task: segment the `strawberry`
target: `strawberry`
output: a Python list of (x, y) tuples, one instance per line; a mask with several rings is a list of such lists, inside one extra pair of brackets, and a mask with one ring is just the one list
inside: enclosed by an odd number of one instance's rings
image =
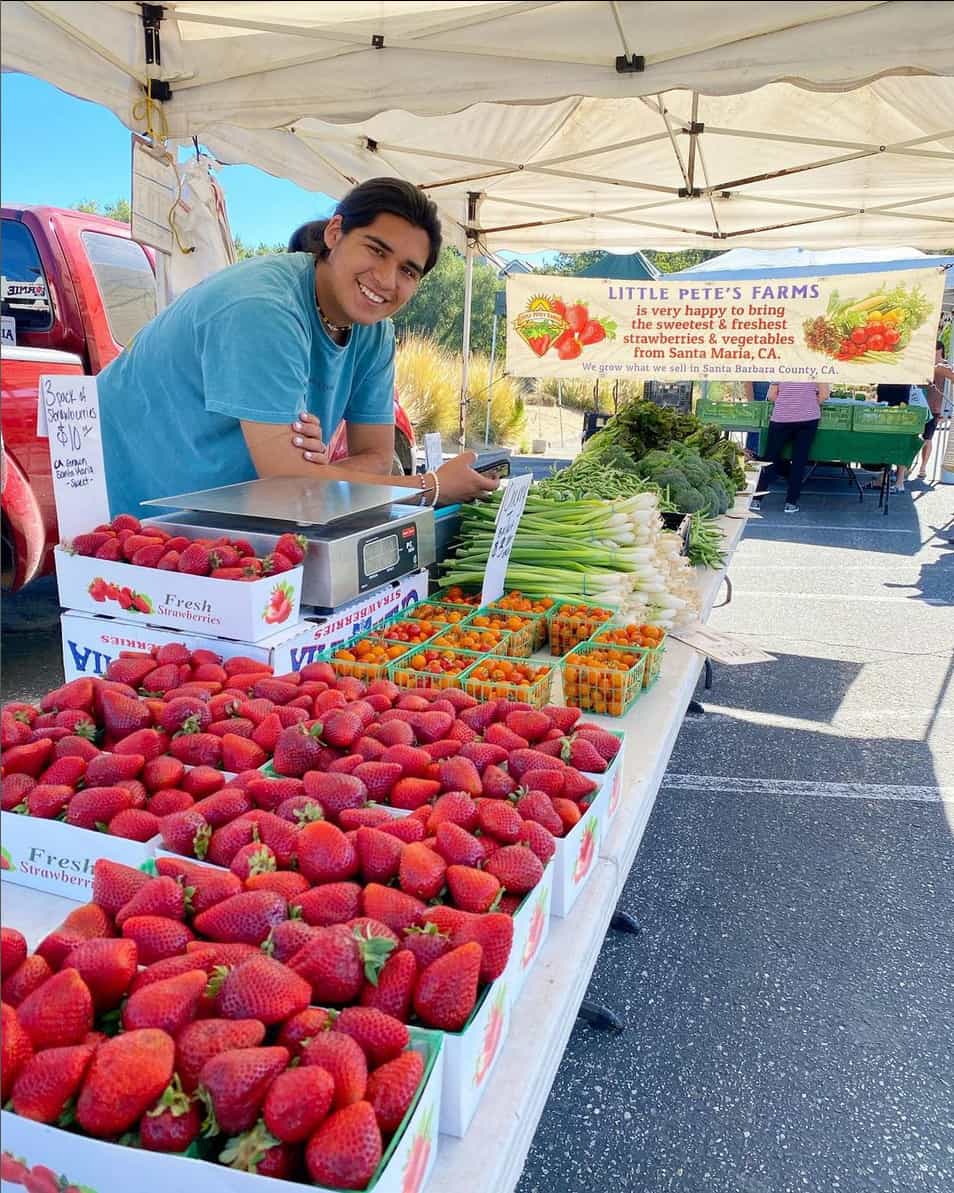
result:
[(450, 934), (441, 930), (437, 924), (428, 921), (420, 927), (412, 927), (406, 930), (402, 943), (402, 951), (410, 952), (416, 960), (418, 969), (422, 970), (452, 948)]
[(529, 747), (529, 743), (527, 739), (515, 733), (504, 724), (496, 721), (488, 727), (484, 736), (485, 742), (502, 747), (509, 752), (514, 750), (525, 749)]
[[(460, 754), (463, 743), (455, 739), (447, 739), (423, 744), (421, 748), (428, 753), (435, 763), (443, 759), (454, 757)], [(438, 767), (433, 767), (428, 772), (429, 776), (439, 777)]]
[(596, 773), (604, 773), (608, 767), (608, 761), (592, 741), (577, 733), (564, 747), (560, 756), (565, 763), (577, 770)]
[(419, 1018), (429, 1026), (447, 1031), (458, 1031), (462, 1029), (473, 1010), (476, 1000), (482, 953), (481, 946), (474, 941), (453, 949), (427, 967), (420, 976), (414, 995), (414, 1008)]
[(32, 731), (30, 725), (13, 717), (11, 714), (3, 713), (0, 719), (0, 749), (4, 750), (20, 745), (26, 744), (32, 740)]
[(481, 831), (504, 844), (511, 844), (520, 840), (523, 819), (514, 807), (508, 802), (500, 800), (483, 800), (478, 807), (478, 818)]
[(88, 760), (98, 755), (101, 751), (92, 742), (83, 736), (71, 734), (56, 741), (54, 748), (54, 758), (59, 759), (67, 757), (80, 757)]
[(208, 976), (204, 969), (197, 969), (147, 985), (132, 993), (122, 1010), (122, 1023), (125, 1031), (147, 1028), (160, 1028), (173, 1037), (188, 1023), (195, 1019), (199, 1008), (200, 1000), (205, 992)]
[(344, 809), (337, 820), (340, 828), (346, 832), (364, 827), (369, 828), (378, 828), (391, 822), (392, 818), (385, 809), (370, 806), (365, 808), (353, 809)]
[(290, 900), (291, 906), (297, 906), (303, 919), (307, 924), (322, 927), (346, 923), (357, 917), (360, 913), (362, 888), (358, 884), (351, 882), (321, 884)]
[[(232, 734), (251, 741), (256, 725), (249, 719), (230, 716), (224, 719), (213, 721), (208, 727), (208, 732), (223, 739), (226, 735)], [(223, 763), (226, 769), (239, 771), (254, 768), (230, 767)]]
[(134, 941), (120, 938), (94, 938), (77, 945), (67, 954), (62, 963), (61, 972), (70, 969), (77, 971), (89, 990), (97, 1013), (109, 1012), (118, 1006), (136, 975), (138, 959), (138, 950)]
[(17, 1018), (30, 1039), (34, 1050), (80, 1044), (93, 1025), (93, 1006), (90, 991), (76, 970), (70, 969), (53, 975), (40, 987), (26, 997), (17, 1008)]
[(170, 851), (199, 858), (205, 858), (212, 833), (211, 827), (202, 815), (191, 807), (181, 811), (170, 813), (160, 819), (159, 830), (165, 847)]
[(439, 781), (422, 778), (405, 777), (399, 780), (392, 789), (390, 795), (390, 802), (393, 807), (404, 810), (413, 810), (427, 803), (441, 791), (441, 785)]
[(492, 874), (469, 867), (452, 865), (447, 868), (447, 882), (449, 891), (455, 907), (474, 913), (486, 913), (492, 908), (501, 891), (501, 884)]
[(290, 1143), (304, 1142), (331, 1111), (335, 1090), (334, 1079), (326, 1070), (316, 1065), (287, 1070), (274, 1080), (267, 1093), (263, 1109), (263, 1119), (268, 1130), (277, 1138)]
[(152, 714), (146, 705), (138, 699), (124, 695), (120, 692), (108, 689), (101, 692), (100, 697), (102, 704), (102, 721), (108, 736), (117, 741), (140, 729), (149, 728), (152, 723)]
[(194, 799), (189, 793), (177, 788), (163, 788), (155, 793), (148, 801), (148, 810), (160, 820), (175, 812), (184, 811), (194, 806)]
[(621, 739), (614, 734), (598, 726), (586, 724), (579, 724), (573, 740), (586, 740), (592, 744), (607, 762), (613, 762), (622, 745)]
[(170, 753), (185, 764), (197, 767), (218, 767), (222, 760), (222, 740), (211, 733), (180, 733), (171, 740)]
[(534, 769), (523, 773), (521, 780), (521, 785), (528, 790), (542, 791), (551, 797), (562, 797), (565, 786), (565, 770), (549, 770)]
[(380, 761), (366, 761), (357, 766), (353, 773), (354, 777), (362, 782), (367, 791), (367, 798), (372, 801), (387, 802), (387, 798), (397, 781), (403, 777), (403, 769), (399, 763), (389, 763)]
[(139, 1125), (139, 1141), (142, 1148), (152, 1151), (178, 1153), (184, 1152), (198, 1137), (202, 1126), (202, 1120), (198, 1105), (194, 1099), (184, 1092), (178, 1075), (174, 1074), (171, 1081), (155, 1104), (142, 1118)]
[(443, 888), (447, 866), (442, 856), (422, 843), (406, 845), (402, 853), (399, 868), (399, 884), (402, 891), (417, 898), (425, 901), (435, 898)]
[(275, 961), (286, 962), (315, 937), (318, 928), (309, 924), (304, 919), (290, 919), (276, 924), (260, 947), (265, 954), (274, 957)]
[(377, 740), (387, 748), (398, 746), (413, 747), (416, 740), (413, 728), (407, 722), (396, 720), (391, 720), (370, 725), (366, 731), (366, 735)]
[(179, 573), (203, 576), (208, 576), (215, 565), (213, 561), (213, 554), (208, 547), (204, 546), (197, 542), (193, 542), (180, 553), (178, 568)]
[(362, 876), (366, 882), (387, 883), (397, 876), (404, 846), (398, 839), (386, 833), (370, 828), (361, 827), (357, 829), (356, 845)]
[(113, 752), (116, 756), (129, 755), (139, 755), (143, 757), (144, 763), (158, 758), (165, 754), (169, 746), (169, 735), (154, 728), (149, 728), (132, 733), (117, 744)]
[(532, 743), (543, 738), (552, 726), (550, 718), (544, 713), (534, 710), (528, 711), (513, 711), (507, 715), (504, 722), (511, 731)]
[(248, 814), (244, 814), (236, 820), (226, 824), (213, 831), (206, 856), (209, 863), (221, 867), (229, 867), (233, 859), (245, 845), (260, 842), (258, 827)]
[(122, 936), (136, 942), (140, 964), (147, 965), (184, 952), (187, 943), (195, 938), (188, 927), (177, 921), (158, 916), (134, 916), (125, 921), (122, 928)]
[(323, 720), (322, 736), (327, 744), (336, 748), (349, 749), (363, 735), (364, 724), (360, 716), (349, 708), (338, 710), (333, 710), (326, 715)]
[(407, 1028), (403, 1022), (374, 1008), (366, 1007), (347, 1007), (339, 1014), (334, 1024), (335, 1030), (350, 1036), (359, 1044), (367, 1059), (370, 1070), (396, 1058), (409, 1044), (409, 1036)]
[[(313, 883), (335, 882), (349, 879), (358, 872), (359, 861), (354, 846), (340, 829), (325, 821), (317, 821), (305, 825), (300, 831), (298, 841), (298, 857), (300, 871)], [(336, 776), (342, 780), (348, 776)]]
[(383, 1149), (381, 1135), (372, 1106), (367, 1101), (359, 1101), (329, 1116), (314, 1133), (306, 1146), (305, 1159), (310, 1177), (315, 1184), (340, 1188), (360, 1189), (366, 1186), (380, 1163)]
[[(423, 841), (426, 836), (426, 830), (423, 822), (412, 814), (402, 818), (390, 818), (379, 826), (381, 832), (392, 836), (405, 843), (411, 843)], [(429, 807), (424, 809), (429, 813)]]
[(282, 554), (293, 566), (302, 563), (307, 549), (307, 539), (302, 535), (295, 535), (287, 531), (281, 535), (276, 542), (273, 549), (273, 554), (278, 553)]
[(561, 836), (570, 832), (581, 819), (582, 814), (578, 805), (572, 800), (560, 798), (555, 798), (551, 801), (554, 809), (560, 817), (563, 825)]
[(252, 801), (245, 792), (237, 788), (227, 787), (199, 799), (193, 806), (193, 811), (203, 816), (213, 830), (228, 824), (250, 811), (252, 807)]
[(12, 810), (28, 814), (32, 817), (44, 819), (59, 819), (75, 793), (72, 786), (40, 783), (33, 786), (28, 793), (24, 802), (15, 806)]
[(483, 843), (458, 825), (448, 821), (437, 826), (434, 848), (442, 857), (446, 863), (477, 867), (485, 858)]
[(333, 1030), (321, 1032), (301, 1049), (301, 1068), (318, 1066), (332, 1077), (334, 1089), (333, 1105), (336, 1110), (360, 1101), (364, 1097), (368, 1074), (368, 1067), (365, 1054), (358, 1042), (349, 1035)]
[(478, 809), (470, 795), (464, 791), (452, 790), (442, 795), (435, 803), (426, 823), (428, 833), (436, 833), (437, 828), (441, 823), (448, 822), (456, 824), (468, 831), (476, 829), (478, 822)]
[(483, 951), (480, 968), (480, 979), (481, 983), (493, 981), (503, 973), (509, 960), (513, 939), (513, 921), (511, 916), (502, 912), (494, 912), (487, 914), (474, 914), (446, 907), (432, 907), (426, 914), (426, 926), (433, 926), (449, 936), (453, 947), (473, 942), (479, 943)]
[(562, 836), (564, 830), (562, 819), (554, 808), (552, 799), (544, 791), (528, 791), (518, 799), (516, 807), (519, 814), (523, 819), (536, 821), (557, 837)]
[(562, 796), (578, 802), (598, 789), (599, 783), (591, 777), (585, 775), (575, 768), (569, 766), (564, 769), (563, 776), (563, 789)]
[(373, 1109), (382, 1135), (390, 1135), (397, 1130), (409, 1109), (423, 1077), (425, 1063), (420, 1053), (410, 1050), (383, 1064), (370, 1075), (367, 1086), (366, 1096)]
[(11, 811), (26, 800), (24, 799), (36, 785), (36, 778), (23, 773), (5, 774), (2, 780), (2, 801), (0, 805), (3, 811)]
[(73, 948), (87, 940), (113, 936), (113, 926), (109, 917), (103, 909), (94, 904), (85, 904), (74, 909), (57, 929), (48, 934), (37, 947), (36, 951), (40, 956), (44, 957), (53, 969), (58, 969), (67, 955)]
[(556, 852), (556, 842), (552, 833), (538, 822), (530, 820), (525, 820), (522, 827), (520, 841), (533, 851), (545, 866)]
[(213, 905), (196, 916), (193, 922), (196, 932), (205, 937), (224, 942), (235, 942), (259, 945), (267, 938), (270, 929), (287, 918), (287, 909), (285, 901), (279, 894), (271, 891), (253, 891), (237, 894)]
[(369, 932), (336, 925), (321, 929), (288, 963), (290, 968), (311, 983), (314, 1001), (319, 1004), (339, 1005), (356, 1001), (364, 978), (372, 983), (376, 981), (383, 965), (394, 947), (394, 941)]
[(159, 818), (151, 812), (141, 809), (127, 809), (120, 812), (109, 822), (107, 831), (113, 836), (144, 843), (159, 833)]
[(233, 857), (229, 869), (243, 882), (250, 877), (276, 871), (276, 862), (274, 852), (267, 846), (260, 842), (252, 842), (239, 849)]
[(180, 921), (185, 919), (186, 905), (183, 886), (172, 877), (161, 876), (151, 879), (116, 913), (115, 920), (116, 926), (120, 928), (130, 917), (143, 915), (158, 916)]
[(524, 894), (533, 889), (543, 876), (543, 863), (528, 847), (518, 844), (504, 847), (498, 850), (487, 860), (486, 869), (497, 878), (510, 894)]
[(109, 663), (105, 675), (106, 679), (115, 682), (125, 684), (132, 688), (138, 688), (145, 676), (155, 669), (156, 664), (155, 659), (150, 655), (136, 654), (128, 654), (120, 657)]
[(179, 665), (170, 663), (153, 669), (141, 680), (140, 689), (141, 693), (161, 697), (179, 687), (180, 683), (180, 670)]
[(276, 815), (260, 810), (253, 810), (247, 814), (247, 818), (255, 823), (261, 840), (274, 852), (278, 869), (290, 869), (298, 866), (298, 856), (299, 834), (297, 825), (291, 823)]
[(376, 984), (366, 981), (362, 988), (359, 1001), (361, 1006), (378, 1010), (405, 1023), (410, 1016), (412, 999), (418, 973), (418, 964), (414, 956), (407, 950), (402, 948), (391, 954), (378, 976)]
[[(201, 970), (208, 975), (212, 974), (218, 961), (216, 946), (203, 942), (196, 942), (198, 946), (194, 950), (163, 959), (148, 966), (137, 973), (129, 987), (129, 994), (132, 995), (147, 987), (194, 972)], [(204, 1005), (200, 1001), (200, 1013)]]
[(234, 1048), (218, 1053), (206, 1061), (200, 1073), (198, 1095), (208, 1109), (205, 1127), (205, 1134), (220, 1132), (236, 1134), (253, 1126), (271, 1083), (287, 1067), (290, 1056), (288, 1050), (282, 1047)]
[(299, 873), (291, 871), (284, 871), (272, 872), (267, 871), (259, 874), (252, 875), (243, 882), (244, 890), (269, 890), (278, 893), (290, 903), (310, 888), (308, 881)]
[(373, 762), (378, 761), (386, 751), (385, 745), (372, 736), (362, 735), (348, 748), (361, 757), (361, 762)]
[(93, 901), (112, 917), (132, 898), (135, 893), (151, 881), (150, 875), (138, 869), (105, 859), (99, 859), (93, 866)]
[(558, 705), (547, 704), (540, 711), (548, 717), (554, 727), (560, 730), (562, 734), (568, 734), (578, 722), (582, 713), (579, 708), (571, 706), (566, 707)]
[(301, 777), (308, 771), (315, 768), (323, 747), (321, 739), (322, 726), (316, 723), (309, 728), (302, 722), (282, 730), (274, 747), (273, 767), (276, 773), (283, 776)]
[(178, 567), (181, 555), (179, 551), (174, 549), (170, 550), (166, 549), (156, 566), (158, 570), (179, 571)]
[(218, 792), (227, 785), (225, 777), (214, 765), (202, 764), (195, 765), (185, 773), (180, 785), (182, 789), (190, 794), (197, 800), (202, 799)]
[(46, 1124), (55, 1124), (67, 1110), (68, 1104), (80, 1087), (96, 1049), (89, 1045), (81, 1045), (50, 1048), (33, 1056), (21, 1068), (12, 1089), (13, 1108), (16, 1114)]
[(364, 887), (362, 901), (364, 914), (384, 923), (394, 931), (399, 933), (418, 922), (426, 907), (421, 900), (397, 890), (374, 883), (369, 883)]
[(304, 785), (302, 779), (292, 778), (273, 779), (261, 777), (250, 782), (247, 789), (247, 793), (255, 805), (265, 810), (276, 811), (284, 801), (304, 794)]
[(28, 957), (17, 967), (16, 971), (3, 978), (0, 994), (3, 1002), (13, 1007), (17, 1007), (34, 991), (44, 984), (51, 975), (53, 971), (46, 959), (36, 953)]
[(25, 959), (27, 954), (27, 944), (23, 935), (17, 930), (11, 927), (3, 926), (0, 930), (0, 972), (7, 976), (11, 975)]
[(86, 772), (87, 760), (78, 756), (57, 757), (52, 764), (45, 769), (39, 777), (39, 783), (47, 785), (65, 785), (75, 788), (80, 786)]
[(3, 767), (5, 776), (14, 773), (21, 773), (36, 778), (47, 766), (53, 751), (53, 740), (45, 737), (34, 741), (8, 749), (3, 752)]
[(348, 927), (359, 933), (364, 938), (380, 937), (391, 942), (396, 948), (399, 944), (399, 938), (394, 931), (382, 922), (367, 916), (357, 916), (348, 922)]
[(282, 1022), (304, 1010), (309, 1004), (311, 993), (310, 984), (279, 961), (263, 955), (241, 963), (232, 969), (222, 986), (218, 1001), (219, 1013), (226, 1019), (256, 1019), (268, 1026)]
[(156, 1029), (142, 1029), (124, 1033), (108, 1040), (98, 1048), (93, 1058), (77, 1102), (76, 1120), (85, 1133), (102, 1138), (115, 1137), (132, 1128), (163, 1092), (172, 1077), (176, 1045), (166, 1033)]
[(2, 1062), (0, 1066), (2, 1073), (2, 1102), (6, 1103), (17, 1077), (33, 1055), (33, 1048), (29, 1036), (20, 1023), (14, 1007), (4, 1001), (2, 1005), (2, 1024), (0, 1024), (0, 1046), (2, 1046)]
[(236, 1049), (255, 1049), (264, 1041), (266, 1027), (258, 1020), (229, 1020), (214, 1018), (192, 1022), (182, 1029), (176, 1040), (176, 1060), (175, 1067), (186, 1093), (193, 1093), (198, 1086), (200, 1074), (207, 1061), (216, 1055)]
[(164, 540), (143, 531), (124, 538), (122, 548), (124, 559), (131, 562), (136, 553), (145, 547), (156, 545), (160, 547), (164, 546)]
[(192, 732), (203, 732), (211, 721), (211, 713), (207, 703), (196, 697), (177, 697), (168, 701), (159, 719), (159, 725), (167, 734), (174, 734), (185, 729), (187, 725)]
[(352, 775), (323, 773), (316, 770), (306, 772), (303, 779), (305, 794), (320, 803), (326, 817), (334, 820), (343, 809), (360, 807), (368, 800), (368, 790), (360, 778)]

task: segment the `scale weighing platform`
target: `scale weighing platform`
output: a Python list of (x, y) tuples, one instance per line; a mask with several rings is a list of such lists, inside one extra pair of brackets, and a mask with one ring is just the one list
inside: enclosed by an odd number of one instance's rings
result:
[(287, 477), (268, 477), (233, 485), (153, 499), (142, 504), (174, 509), (149, 521), (191, 538), (228, 536), (246, 538), (260, 555), (270, 552), (281, 533), (301, 534), (307, 539), (301, 603), (330, 611), (351, 601), (366, 592), (430, 565), (435, 561), (435, 522), (433, 509), (402, 504), (414, 490), (393, 487)]

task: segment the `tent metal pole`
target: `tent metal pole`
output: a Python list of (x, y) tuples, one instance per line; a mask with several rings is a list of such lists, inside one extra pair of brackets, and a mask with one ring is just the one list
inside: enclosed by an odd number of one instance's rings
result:
[(488, 374), (488, 381), (486, 397), (485, 431), (484, 440), (485, 444), (489, 444), (489, 436), (491, 413), (491, 393), (492, 387), (498, 324), (498, 316), (495, 311), (493, 319), (492, 329), (491, 353)]
[(475, 228), (480, 198), (479, 192), (469, 192), (467, 198), (467, 213), (466, 226), (467, 240), (465, 258), (465, 277), (463, 319), (461, 390), (459, 404), (459, 448), (462, 452), (466, 446), (467, 415), (469, 402), (469, 367), (473, 289), (473, 269), (476, 252), (477, 229)]

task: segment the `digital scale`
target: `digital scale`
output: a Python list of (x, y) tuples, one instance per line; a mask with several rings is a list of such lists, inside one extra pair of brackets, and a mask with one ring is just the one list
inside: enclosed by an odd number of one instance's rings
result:
[(433, 509), (403, 504), (414, 491), (395, 487), (289, 477), (267, 477), (247, 482), (159, 498), (142, 503), (149, 506), (174, 507), (174, 512), (148, 520), (168, 530), (191, 538), (228, 536), (245, 538), (260, 555), (270, 552), (281, 533), (301, 534), (307, 540), (301, 603), (330, 611), (353, 600), (365, 592), (435, 563), (435, 521)]

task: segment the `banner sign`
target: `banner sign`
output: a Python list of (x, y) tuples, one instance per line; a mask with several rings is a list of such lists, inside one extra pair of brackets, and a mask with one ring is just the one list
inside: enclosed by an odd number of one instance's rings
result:
[(516, 376), (623, 380), (810, 380), (851, 384), (920, 383), (933, 377), (936, 335), (944, 288), (944, 269), (933, 267), (778, 278), (674, 278), (643, 282), (539, 275), (517, 275), (507, 278), (507, 372)]

